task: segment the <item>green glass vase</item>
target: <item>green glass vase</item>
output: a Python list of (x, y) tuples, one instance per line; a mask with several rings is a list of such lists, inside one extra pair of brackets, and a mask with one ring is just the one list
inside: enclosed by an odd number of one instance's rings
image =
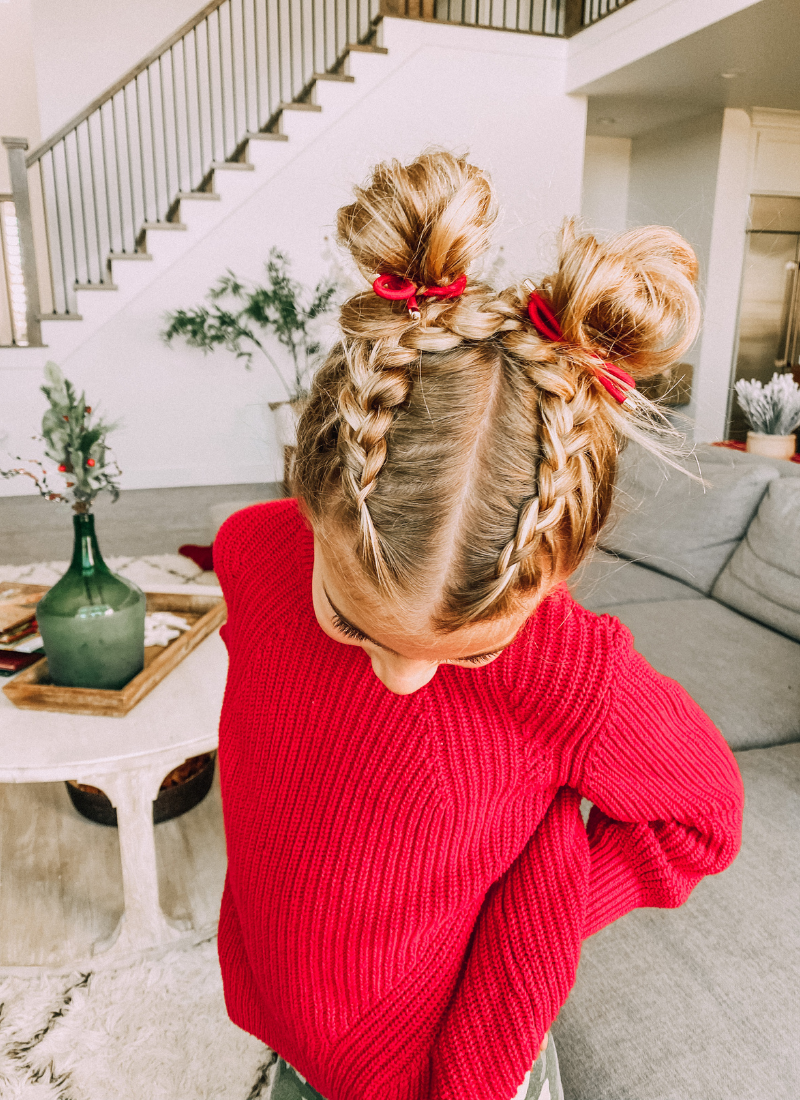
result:
[(144, 593), (132, 582), (111, 572), (103, 560), (95, 535), (93, 514), (86, 513), (74, 515), (74, 549), (70, 568), (39, 602), (36, 615), (52, 681), (56, 685), (119, 690), (142, 670), (144, 662), (144, 627), (146, 600)]

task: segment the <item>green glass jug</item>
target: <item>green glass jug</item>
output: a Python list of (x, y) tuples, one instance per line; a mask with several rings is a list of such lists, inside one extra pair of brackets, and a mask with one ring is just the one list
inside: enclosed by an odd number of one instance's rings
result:
[(96, 540), (93, 514), (83, 513), (74, 515), (74, 549), (70, 568), (39, 602), (36, 615), (52, 681), (56, 685), (118, 690), (142, 670), (144, 662), (144, 625), (146, 602), (145, 594), (132, 582), (111, 572), (103, 560)]

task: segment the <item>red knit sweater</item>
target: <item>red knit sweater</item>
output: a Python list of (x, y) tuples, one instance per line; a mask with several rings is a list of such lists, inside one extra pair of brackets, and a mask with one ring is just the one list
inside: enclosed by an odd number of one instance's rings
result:
[[(280, 1053), (328, 1100), (484, 1100), (513, 1097), (574, 982), (582, 939), (637, 906), (679, 906), (702, 877), (725, 869), (739, 849), (743, 794), (736, 762), (718, 731), (679, 685), (657, 673), (633, 650), (630, 633), (613, 617), (595, 615), (575, 604), (564, 587), (549, 596), (503, 655), (485, 668), (440, 667), (430, 684), (408, 696), (393, 695), (375, 676), (365, 651), (336, 643), (318, 627), (311, 601), (313, 540), (293, 500), (250, 507), (227, 520), (214, 543), (214, 561), (229, 608), (223, 634), (231, 658), (220, 730), (219, 763), (229, 864), (220, 914), (218, 950), (230, 1019)], [(586, 828), (579, 809), (582, 796), (594, 803)]]

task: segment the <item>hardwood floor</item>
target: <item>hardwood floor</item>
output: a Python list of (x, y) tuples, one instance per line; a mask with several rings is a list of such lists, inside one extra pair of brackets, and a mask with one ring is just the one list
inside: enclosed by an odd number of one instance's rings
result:
[[(90, 955), (92, 942), (112, 934), (122, 910), (122, 890), (117, 829), (90, 823), (74, 809), (63, 783), (0, 784), (0, 966), (61, 965)], [(190, 919), (197, 930), (216, 921), (227, 867), (218, 774), (209, 793), (197, 807), (178, 818), (155, 826), (161, 904), (167, 916)]]
[[(208, 544), (213, 536), (209, 511), (212, 506), (228, 501), (256, 501), (283, 497), (283, 486), (278, 483), (202, 486), (145, 490), (124, 490), (115, 504), (106, 493), (98, 496), (93, 509), (97, 517), (98, 539), (104, 556), (125, 555), (137, 557), (153, 554), (176, 553), (182, 543)], [(0, 497), (0, 565), (27, 564), (31, 562), (69, 559), (72, 547), (72, 529), (69, 509), (62, 505), (45, 502), (38, 496)]]

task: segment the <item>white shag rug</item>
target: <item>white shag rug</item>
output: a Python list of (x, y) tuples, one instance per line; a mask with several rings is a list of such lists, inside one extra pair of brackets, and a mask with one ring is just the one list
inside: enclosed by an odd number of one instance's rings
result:
[(0, 975), (0, 1097), (4, 1100), (268, 1100), (275, 1054), (266, 1046), (234, 1025), (226, 1015), (215, 936), (198, 944), (114, 970), (46, 972), (32, 976)]

